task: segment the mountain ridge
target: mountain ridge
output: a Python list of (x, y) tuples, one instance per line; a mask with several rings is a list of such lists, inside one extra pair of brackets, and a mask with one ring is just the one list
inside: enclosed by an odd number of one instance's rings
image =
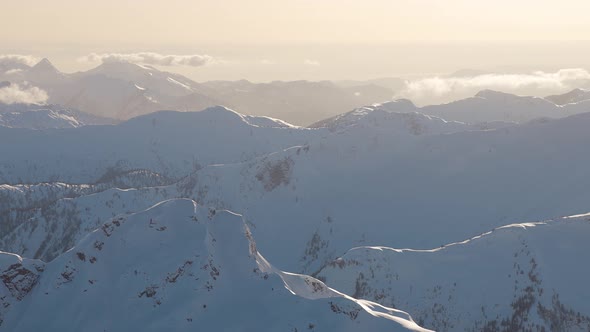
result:
[[(16, 83), (29, 82), (33, 85), (47, 92), (49, 98), (48, 102), (82, 110), (94, 114), (122, 120), (164, 109), (173, 109), (183, 111), (194, 111), (220, 104), (239, 109), (244, 113), (255, 116), (267, 116), (302, 125), (339, 113), (343, 110), (380, 100), (391, 99), (392, 93), (389, 89), (376, 86), (365, 86), (350, 88), (342, 87), (330, 82), (293, 81), (289, 82), (255, 83), (244, 81), (207, 82), (199, 83), (179, 74), (163, 71), (151, 66), (122, 61), (112, 61), (103, 63), (87, 71), (69, 74), (60, 72), (45, 58), (32, 68), (27, 66), (15, 72), (0, 73), (0, 81), (4, 80)], [(313, 98), (301, 98), (304, 96), (313, 96)]]
[[(83, 327), (98, 331), (103, 329), (120, 330), (130, 327), (157, 330), (165, 326), (179, 330), (191, 330), (195, 324), (233, 329), (238, 326), (272, 331), (278, 326), (296, 326), (303, 329), (309, 326), (351, 328), (389, 328), (396, 330), (428, 331), (417, 326), (405, 312), (354, 299), (328, 288), (321, 282), (311, 277), (283, 272), (273, 267), (258, 252), (247, 228), (240, 216), (229, 212), (211, 210), (197, 206), (194, 201), (183, 199), (162, 201), (150, 209), (125, 217), (116, 217), (86, 237), (74, 248), (50, 263), (44, 265), (35, 282), (28, 282), (24, 294), (8, 298), (9, 307), (2, 308), (2, 326), (15, 331), (22, 331), (41, 326), (66, 329)], [(46, 312), (43, 307), (61, 307), (58, 315), (35, 315), (26, 320), (19, 319), (30, 312)], [(97, 296), (102, 297), (106, 294), (121, 299), (102, 309), (100, 302), (93, 301)], [(228, 313), (229, 308), (245, 311), (249, 315), (236, 315), (232, 321), (218, 319), (221, 314)], [(4, 281), (15, 267), (27, 275), (33, 272), (13, 265), (1, 268)], [(123, 307), (117, 303), (128, 303), (139, 310), (117, 311)], [(294, 296), (320, 301), (303, 304), (290, 297)], [(132, 266), (126, 265), (121, 256), (134, 257)], [(237, 292), (232, 291), (240, 282), (250, 286)], [(193, 284), (192, 296), (186, 297), (186, 284)], [(266, 311), (270, 324), (259, 318)], [(280, 290), (281, 283), (292, 295)], [(272, 307), (262, 304), (269, 301), (275, 303)], [(7, 291), (0, 288), (6, 302)], [(290, 312), (290, 319), (285, 319), (284, 312)], [(158, 319), (153, 318), (155, 312), (160, 312)], [(205, 241), (189, 241), (197, 237)], [(161, 263), (154, 266), (152, 258)], [(70, 319), (75, 309), (76, 318)], [(281, 282), (272, 276), (279, 275)], [(14, 285), (24, 285), (21, 280)], [(73, 294), (79, 294), (73, 302)]]

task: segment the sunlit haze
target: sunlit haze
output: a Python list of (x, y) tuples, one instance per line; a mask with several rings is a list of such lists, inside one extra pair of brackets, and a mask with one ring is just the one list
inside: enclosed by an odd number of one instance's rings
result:
[(366, 79), (388, 76), (423, 75), (449, 73), (462, 69), (504, 71), (551, 70), (589, 66), (590, 45), (588, 41), (590, 2), (581, 0), (557, 1), (523, 1), (411, 0), (369, 0), (365, 1), (331, 0), (178, 1), (87, 1), (58, 0), (54, 1), (4, 1), (0, 15), (0, 53), (32, 54), (41, 57), (49, 57), (56, 66), (66, 72), (88, 69), (97, 64), (79, 59), (89, 54), (148, 52), (179, 55), (210, 55), (213, 60), (202, 66), (169, 66), (167, 70), (182, 73), (197, 81), (225, 79), (248, 79), (254, 81), (289, 80)]

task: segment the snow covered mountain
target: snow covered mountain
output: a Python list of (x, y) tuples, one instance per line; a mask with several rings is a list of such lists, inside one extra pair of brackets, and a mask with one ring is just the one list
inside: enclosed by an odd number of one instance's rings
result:
[(53, 330), (126, 331), (133, 329), (148, 331), (174, 330), (183, 331), (198, 329), (233, 331), (251, 330), (262, 331), (290, 330), (335, 331), (399, 330), (428, 331), (415, 324), (407, 313), (363, 300), (357, 300), (328, 287), (313, 277), (284, 272), (274, 267), (257, 251), (255, 242), (241, 216), (229, 212), (197, 208), (195, 202), (188, 200), (170, 200), (145, 211), (125, 217), (114, 218), (87, 236), (76, 246), (50, 263), (26, 260), (11, 254), (0, 253), (0, 298), (3, 304), (0, 310), (2, 328), (11, 331)]
[[(53, 130), (0, 129), (0, 250), (14, 254), (1, 254), (0, 300), (9, 307), (0, 310), (7, 330), (37, 330), (41, 324), (66, 330), (94, 327), (100, 330), (158, 329), (165, 325), (177, 330), (195, 328), (190, 323), (236, 331), (231, 321), (256, 330), (375, 330), (418, 329), (409, 316), (426, 328), (445, 331), (464, 330), (507, 331), (522, 330), (588, 330), (587, 294), (573, 290), (585, 286), (586, 267), (573, 257), (587, 251), (583, 240), (588, 228), (587, 216), (559, 218), (587, 212), (590, 199), (587, 143), (590, 139), (590, 113), (518, 123), (512, 122), (468, 123), (418, 113), (411, 102), (403, 100), (359, 108), (306, 129), (273, 118), (242, 115), (221, 106), (194, 113), (160, 112), (131, 119), (121, 124)], [(32, 312), (45, 312), (58, 305), (64, 312), (25, 320)], [(129, 323), (105, 326), (107, 315)], [(237, 315), (231, 320), (223, 320), (220, 307)], [(556, 221), (506, 226), (527, 221), (555, 219)], [(102, 305), (107, 296), (115, 305)]]
[(94, 125), (113, 124), (115, 120), (101, 117), (71, 109), (64, 108), (58, 105), (42, 105), (20, 104), (0, 104), (0, 126), (15, 128), (44, 129), (74, 128), (89, 125)]
[(341, 131), (351, 127), (369, 127), (382, 128), (396, 132), (407, 132), (415, 135), (448, 133), (462, 131), (473, 130), (496, 129), (514, 125), (517, 123), (500, 121), (482, 122), (472, 124), (456, 121), (448, 121), (438, 117), (417, 112), (417, 109), (410, 100), (402, 99), (381, 104), (377, 104), (356, 109), (347, 113), (312, 124), (309, 128), (326, 128), (331, 131)]
[(548, 221), (517, 224), (500, 227), (468, 240), (428, 250), (396, 249), (385, 247), (357, 247), (330, 263), (318, 273), (317, 277), (329, 285), (355, 297), (371, 299), (385, 305), (399, 307), (410, 312), (421, 325), (439, 331), (575, 331), (588, 331), (590, 327), (590, 288), (586, 285), (590, 267), (579, 260), (590, 250), (587, 235), (590, 231), (590, 215), (581, 215)]
[(294, 123), (306, 125), (321, 119), (338, 114), (344, 110), (380, 101), (391, 99), (393, 94), (389, 89), (374, 85), (364, 85), (352, 87), (342, 87), (330, 82), (311, 82), (307, 81), (254, 83), (246, 81), (219, 81), (199, 83), (178, 74), (162, 71), (152, 66), (116, 61), (106, 62), (91, 70), (70, 74), (60, 72), (47, 58), (32, 67), (20, 64), (16, 67), (0, 72), (0, 80), (20, 84), (26, 83), (39, 88), (47, 93), (49, 103), (62, 105), (100, 116), (124, 120), (162, 110), (197, 111), (216, 105), (223, 105), (238, 109), (245, 114), (278, 118)]
[(198, 91), (199, 84), (181, 75), (171, 73), (163, 72), (151, 66), (145, 65), (139, 65), (126, 62), (106, 62), (91, 70), (76, 74), (82, 77), (95, 76), (99, 75), (118, 80), (131, 81), (141, 88), (171, 96), (183, 96)]
[(109, 62), (101, 65), (91, 70), (72, 75), (72, 80), (82, 87), (68, 102), (72, 106), (97, 114), (107, 112), (108, 116), (120, 119), (127, 119), (161, 110), (170, 109), (181, 111), (197, 111), (215, 105), (222, 104), (222, 102), (201, 93), (201, 85), (180, 75), (161, 71), (153, 67), (123, 62)]
[(100, 116), (122, 119), (160, 110), (167, 108), (157, 102), (144, 90), (138, 89), (132, 81), (110, 77), (98, 72), (94, 74), (83, 75), (78, 73), (72, 74), (61, 73), (48, 59), (44, 59), (34, 66), (0, 75), (1, 79), (17, 84), (25, 83), (38, 88), (47, 93), (48, 103), (62, 105), (67, 108), (72, 108)]
[(441, 118), (450, 121), (458, 121), (473, 124), (483, 128), (493, 129), (515, 123), (523, 123), (544, 118), (560, 118), (581, 113), (590, 112), (590, 102), (582, 97), (569, 103), (557, 104), (553, 100), (535, 97), (521, 96), (489, 90), (480, 91), (475, 97), (460, 100), (445, 104), (417, 107), (410, 100), (402, 99), (362, 108), (314, 123), (310, 127), (314, 128), (325, 127), (332, 128), (341, 122), (354, 121), (358, 118), (365, 115), (374, 110), (403, 113), (412, 112), (417, 112)]
[(590, 103), (583, 102), (565, 105), (561, 106), (542, 98), (525, 96), (520, 96), (489, 90), (485, 90), (478, 93), (475, 97), (457, 101), (442, 105), (424, 106), (420, 111), (424, 113), (441, 117), (447, 120), (454, 120), (473, 123), (492, 121), (525, 122), (540, 118), (559, 118), (571, 115), (590, 111)]
[[(588, 113), (573, 117), (494, 130), (474, 130), (420, 135), (383, 128), (356, 126), (310, 143), (240, 164), (205, 167), (187, 182), (195, 199), (208, 205), (225, 207), (241, 213), (250, 222), (260, 248), (264, 248), (271, 260), (284, 262), (286, 268), (311, 274), (351, 247), (370, 243), (394, 247), (427, 248), (457, 241), (499, 226), (524, 220), (536, 220), (585, 212), (590, 197), (585, 187), (590, 175), (584, 167), (572, 169), (571, 165), (585, 165), (588, 161), (585, 144), (590, 138), (587, 129), (590, 119)], [(272, 251), (277, 242), (287, 250)]]
[[(590, 119), (588, 114), (491, 130), (421, 115), (374, 112), (377, 120), (366, 119), (339, 131), (313, 130), (296, 127), (260, 127), (247, 122), (248, 118), (224, 109), (214, 109), (203, 113), (160, 113), (158, 118), (143, 117), (118, 126), (88, 127), (94, 135), (108, 128), (106, 136), (129, 145), (118, 144), (120, 149), (95, 145), (101, 140), (76, 137), (84, 128), (60, 131), (78, 138), (56, 141), (46, 132), (42, 137), (45, 144), (64, 147), (56, 156), (39, 156), (45, 168), (29, 166), (30, 173), (16, 173), (26, 165), (32, 165), (31, 152), (44, 144), (33, 137), (23, 144), (13, 143), (0, 155), (13, 155), (2, 162), (15, 180), (33, 173), (45, 180), (57, 175), (67, 179), (75, 173), (81, 183), (91, 184), (99, 178), (107, 178), (136, 169), (147, 169), (167, 179), (155, 187), (147, 185), (132, 190), (119, 190), (104, 186), (96, 190), (66, 195), (61, 189), (53, 201), (24, 206), (18, 211), (8, 209), (3, 215), (6, 227), (0, 236), (4, 250), (37, 258), (52, 259), (111, 216), (144, 209), (166, 198), (189, 197), (206, 205), (238, 211), (251, 223), (259, 244), (273, 260), (281, 261), (288, 270), (312, 273), (350, 248), (367, 242), (396, 247), (428, 248), (456, 241), (508, 223), (548, 218), (585, 212), (588, 194), (584, 187), (590, 175), (584, 167), (570, 168), (588, 162), (585, 143), (590, 139), (587, 129)], [(92, 150), (96, 158), (92, 164), (103, 166), (94, 172), (85, 165), (83, 153), (72, 148), (68, 141), (76, 141), (83, 151)], [(151, 131), (162, 150), (152, 151), (142, 145), (151, 140), (142, 133)], [(287, 250), (273, 251), (277, 238)], [(187, 147), (178, 147), (177, 141), (196, 142)], [(69, 163), (62, 163), (69, 150), (73, 152)], [(15, 189), (6, 189), (6, 196), (13, 197)], [(143, 136), (136, 141), (117, 138)], [(186, 121), (200, 115), (200, 121)], [(10, 149), (24, 152), (20, 157)], [(101, 149), (115, 152), (100, 154)], [(17, 187), (27, 193), (29, 187)], [(559, 204), (555, 204), (555, 195), (559, 195)], [(428, 210), (421, 207), (428, 201)], [(83, 155), (76, 160), (74, 153)]]
[[(44, 59), (32, 67), (19, 64), (0, 73), (0, 80), (20, 84), (29, 84), (47, 93), (49, 103), (62, 105), (100, 116), (124, 120), (162, 110), (195, 111), (217, 105), (224, 105), (250, 115), (278, 118), (299, 125), (308, 125), (339, 114), (344, 110), (356, 108), (393, 99), (394, 94), (392, 90), (397, 83), (392, 86), (376, 82), (333, 82), (327, 81), (315, 82), (305, 81), (258, 83), (246, 81), (215, 81), (198, 83), (181, 75), (162, 71), (152, 66), (125, 62), (106, 62), (91, 70), (70, 74), (60, 72), (49, 60)], [(489, 90), (482, 91), (473, 97), (441, 105), (434, 105), (409, 109), (407, 105), (398, 104), (397, 112), (418, 112), (439, 117), (446, 120), (473, 123), (502, 121), (507, 122), (525, 122), (542, 117), (557, 118), (590, 111), (587, 90), (577, 89), (567, 94), (543, 98), (518, 96)]]
[[(344, 256), (326, 264), (314, 277), (287, 273), (275, 268), (255, 250), (259, 248), (241, 217), (230, 212), (199, 208), (190, 200), (174, 200), (162, 203), (144, 212), (113, 218), (86, 237), (76, 246), (50, 263), (22, 259), (15, 255), (3, 254), (0, 269), (4, 287), (0, 286), (3, 326), (15, 331), (36, 329), (41, 324), (54, 328), (75, 329), (91, 326), (96, 329), (123, 330), (133, 327), (160, 329), (165, 323), (179, 330), (191, 329), (190, 323), (232, 329), (219, 315), (229, 311), (242, 313), (231, 323), (263, 330), (284, 326), (301, 329), (305, 327), (320, 330), (397, 330), (385, 320), (392, 320), (411, 330), (421, 330), (411, 322), (411, 314), (420, 325), (439, 331), (470, 330), (494, 331), (532, 329), (586, 331), (590, 324), (585, 291), (586, 265), (574, 263), (578, 252), (585, 251), (589, 220), (586, 214), (553, 221), (508, 225), (465, 241), (429, 250), (396, 249), (372, 246), (351, 249)], [(61, 307), (59, 315), (33, 315), (33, 319), (20, 319), (29, 312), (51, 312), (50, 307)], [(283, 287), (301, 298), (317, 300), (309, 303), (292, 298)], [(374, 311), (386, 313), (384, 322), (370, 316)], [(111, 304), (106, 310), (101, 304), (106, 293)], [(259, 317), (271, 315), (270, 322), (261, 323)], [(236, 309), (228, 309), (227, 303), (236, 303)], [(283, 246), (276, 244), (274, 250), (286, 250)], [(72, 321), (70, 311), (78, 313)], [(188, 288), (195, 293), (187, 297)], [(101, 319), (105, 316), (121, 319)]]
[[(269, 153), (295, 145), (302, 144), (322, 134), (323, 130), (312, 130), (286, 125), (283, 121), (267, 118), (247, 117), (223, 107), (213, 107), (200, 112), (159, 112), (133, 119), (115, 126), (93, 126), (77, 128), (70, 130), (53, 130), (34, 132), (28, 130), (0, 127), (0, 183), (34, 183), (52, 181), (83, 183), (93, 183), (109, 172), (124, 172), (137, 169), (147, 169), (169, 177), (182, 177), (198, 167), (216, 163), (230, 163), (246, 160), (258, 155)], [(43, 146), (52, 147), (43, 150)]]

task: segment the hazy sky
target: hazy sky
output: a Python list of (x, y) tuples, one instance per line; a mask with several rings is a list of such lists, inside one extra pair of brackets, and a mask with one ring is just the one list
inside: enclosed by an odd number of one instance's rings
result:
[(164, 54), (208, 54), (215, 60), (204, 66), (183, 66), (169, 70), (182, 72), (196, 79), (231, 79), (246, 78), (254, 80), (291, 79), (366, 78), (418, 72), (423, 73), (455, 70), (465, 66), (482, 68), (525, 65), (542, 67), (583, 66), (588, 64), (589, 43), (577, 41), (588, 40), (590, 4), (589, 0), (500, 0), (490, 1), (468, 0), (332, 0), (114, 0), (91, 1), (73, 0), (2, 0), (0, 15), (0, 51), (47, 56), (63, 70), (70, 71), (88, 68), (96, 64), (78, 60), (89, 53), (133, 52), (148, 51)]

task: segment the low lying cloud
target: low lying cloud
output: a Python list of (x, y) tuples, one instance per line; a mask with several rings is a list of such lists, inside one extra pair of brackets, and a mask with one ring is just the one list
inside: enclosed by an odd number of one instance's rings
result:
[(29, 66), (33, 66), (41, 60), (39, 58), (29, 55), (7, 54), (2, 54), (0, 57), (0, 66), (7, 67), (16, 67), (24, 65)]
[(320, 66), (320, 62), (316, 60), (307, 59), (305, 60), (304, 61), (304, 65), (313, 66)]
[(6, 75), (12, 75), (17, 74), (23, 72), (23, 69), (10, 69), (5, 72)]
[(37, 87), (26, 84), (11, 84), (9, 85), (0, 87), (0, 102), (7, 104), (21, 103), (32, 104), (43, 104), (47, 102), (48, 98), (48, 94), (43, 90)]
[(205, 55), (167, 55), (151, 52), (140, 52), (138, 53), (106, 53), (102, 54), (92, 53), (84, 57), (80, 58), (80, 61), (87, 62), (100, 62), (104, 63), (113, 62), (128, 62), (138, 64), (143, 64), (161, 66), (190, 66), (197, 67), (206, 65), (214, 62), (213, 56)]
[(576, 88), (590, 85), (590, 72), (580, 68), (573, 69), (563, 69), (553, 73), (539, 71), (528, 74), (485, 74), (467, 77), (434, 77), (405, 82), (407, 87), (399, 93), (398, 97), (408, 98), (420, 104), (435, 102), (443, 102), (471, 96), (484, 89), (489, 89), (512, 93), (538, 95), (566, 92)]

